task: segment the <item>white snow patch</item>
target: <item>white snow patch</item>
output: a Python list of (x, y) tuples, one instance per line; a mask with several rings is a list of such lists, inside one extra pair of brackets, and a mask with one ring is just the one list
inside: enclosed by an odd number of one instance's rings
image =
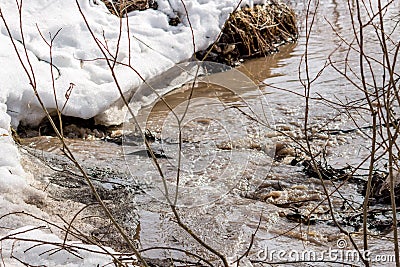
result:
[(36, 266), (66, 266), (70, 267), (85, 266), (113, 266), (113, 258), (105, 253), (116, 254), (112, 249), (104, 247), (102, 248), (92, 245), (87, 245), (77, 242), (65, 242), (65, 248), (61, 249), (64, 241), (53, 234), (49, 234), (32, 226), (26, 226), (9, 232), (7, 240), (2, 242), (2, 254), (5, 260), (4, 261), (5, 266), (26, 266), (22, 264), (16, 264), (23, 262), (28, 264), (34, 262)]

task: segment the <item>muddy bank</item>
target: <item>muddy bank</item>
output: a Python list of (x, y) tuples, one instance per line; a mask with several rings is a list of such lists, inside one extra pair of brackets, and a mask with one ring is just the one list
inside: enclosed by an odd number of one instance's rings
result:
[[(111, 126), (105, 126), (96, 124), (94, 118), (88, 119), (83, 119), (75, 117), (61, 115), (61, 124), (58, 116), (52, 116), (52, 119), (60, 132), (67, 138), (78, 139), (104, 139), (108, 137), (112, 137), (117, 136), (122, 134), (118, 131), (123, 127), (119, 125)], [(51, 124), (47, 118), (44, 118), (39, 124), (38, 126), (34, 127), (22, 125), (20, 124), (14, 132), (14, 136), (17, 142), (19, 138), (30, 138), (40, 136), (51, 136), (55, 137), (56, 134)]]

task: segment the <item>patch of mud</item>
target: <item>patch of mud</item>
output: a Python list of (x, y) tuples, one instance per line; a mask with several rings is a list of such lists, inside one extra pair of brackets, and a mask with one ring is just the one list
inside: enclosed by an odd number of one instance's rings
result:
[[(109, 137), (120, 136), (120, 126), (105, 126), (96, 124), (94, 118), (88, 119), (84, 119), (61, 115), (61, 125), (58, 116), (51, 116), (55, 124), (59, 130), (62, 124), (62, 131), (63, 135), (67, 138), (86, 139), (92, 140), (99, 139), (105, 139)], [(40, 136), (57, 136), (51, 124), (47, 118), (44, 118), (42, 122), (36, 127), (21, 125), (19, 125), (14, 137), (18, 143), (20, 138), (30, 138)]]

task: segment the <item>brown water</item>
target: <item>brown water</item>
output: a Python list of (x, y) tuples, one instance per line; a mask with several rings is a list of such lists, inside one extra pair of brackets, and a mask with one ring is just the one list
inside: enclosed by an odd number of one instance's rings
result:
[[(116, 176), (108, 183), (103, 180), (106, 188), (112, 188), (112, 183), (141, 186), (145, 193), (136, 194), (135, 199), (140, 221), (140, 244), (142, 248), (155, 248), (144, 253), (147, 257), (162, 258), (187, 258), (184, 254), (154, 247), (172, 247), (184, 249), (200, 255), (208, 255), (191, 237), (176, 225), (174, 216), (166, 204), (165, 191), (167, 187), (170, 200), (176, 201), (181, 218), (199, 237), (232, 260), (245, 253), (255, 231), (252, 249), (240, 264), (250, 266), (250, 260), (262, 259), (265, 249), (303, 252), (312, 251), (318, 253), (338, 248), (337, 241), (343, 239), (348, 241), (347, 251), (354, 249), (350, 243), (330, 221), (329, 207), (324, 199), (322, 184), (318, 179), (306, 177), (302, 171), (302, 166), (290, 166), (292, 158), (305, 156), (299, 147), (305, 144), (303, 136), (304, 112), (304, 90), (298, 77), (304, 78), (305, 67), (301, 60), (305, 50), (304, 22), (300, 21), (301, 35), (297, 43), (281, 47), (279, 53), (263, 58), (248, 61), (237, 69), (251, 78), (246, 78), (235, 70), (200, 78), (193, 89), (190, 84), (168, 94), (165, 99), (169, 106), (159, 101), (140, 111), (138, 117), (157, 139), (152, 144), (153, 149), (162, 155), (157, 161), (165, 177), (162, 181), (153, 161), (147, 157), (139, 138), (136, 142), (128, 135), (123, 146), (97, 141), (89, 142), (73, 141), (71, 145), (85, 165), (114, 169), (125, 175)], [(334, 167), (358, 164), (368, 153), (367, 130), (329, 136), (324, 130), (355, 128), (355, 122), (361, 126), (370, 124), (368, 116), (362, 112), (348, 111), (329, 105), (329, 101), (350, 101), (363, 98), (363, 94), (329, 65), (320, 73), (311, 88), (310, 121), (313, 135), (312, 142), (315, 152), (323, 152), (329, 163)], [(325, 65), (329, 56), (340, 68), (345, 58), (355, 72), (359, 70), (357, 53), (337, 46), (342, 43), (337, 34), (350, 42), (353, 38), (347, 4), (342, 1), (321, 1), (309, 45), (309, 64), (311, 76), (316, 75)], [(337, 218), (343, 218), (343, 214), (356, 215), (363, 200), (354, 183), (347, 183), (331, 196)], [(371, 255), (392, 255), (391, 233), (371, 239)], [(316, 225), (308, 225), (289, 220), (290, 214), (308, 214), (312, 211), (317, 220)], [(400, 3), (394, 2), (386, 14), (389, 25), (395, 25), (399, 20)], [(54, 142), (34, 140), (31, 146), (54, 153)], [(374, 32), (366, 27), (367, 51), (377, 51)], [(286, 149), (285, 157), (280, 163), (272, 159), (282, 146)], [(362, 236), (358, 230), (348, 227), (357, 243), (361, 244)], [(305, 3), (293, 3), (303, 20)], [(342, 183), (325, 181), (327, 188), (331, 191)], [(183, 120), (179, 124), (170, 108)], [(377, 52), (371, 55), (380, 61), (381, 55)], [(124, 129), (135, 131), (131, 124), (127, 124)], [(399, 40), (398, 28), (393, 39)], [(179, 176), (179, 191), (175, 188)], [(349, 6), (354, 7), (352, 0)]]

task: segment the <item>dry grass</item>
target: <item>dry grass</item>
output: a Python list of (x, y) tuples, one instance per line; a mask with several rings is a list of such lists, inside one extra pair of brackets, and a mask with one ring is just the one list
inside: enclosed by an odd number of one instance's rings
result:
[(102, 0), (110, 11), (113, 14), (122, 18), (125, 14), (135, 10), (144, 10), (149, 8), (153, 8), (155, 2), (151, 0)]
[(243, 8), (231, 14), (231, 15), (225, 26), (222, 34), (218, 41), (205, 52), (198, 53), (198, 58), (221, 62), (232, 65), (241, 58), (245, 58), (263, 56), (277, 51), (277, 46), (287, 42), (293, 41), (297, 39), (298, 35), (296, 24), (296, 17), (294, 11), (290, 9), (287, 5), (280, 3), (272, 3), (262, 6), (258, 5), (253, 8)]

